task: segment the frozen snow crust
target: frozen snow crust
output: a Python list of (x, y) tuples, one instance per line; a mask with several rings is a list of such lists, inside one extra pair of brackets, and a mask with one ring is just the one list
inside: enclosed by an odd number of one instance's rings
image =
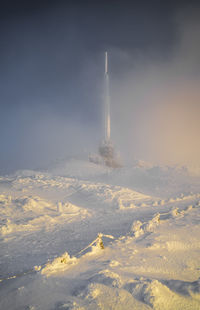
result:
[(75, 309), (79, 310), (88, 309), (167, 309), (200, 309), (200, 178), (189, 176), (184, 169), (154, 167), (144, 164), (114, 170), (79, 160), (69, 160), (58, 163), (45, 171), (19, 171), (12, 175), (0, 177), (0, 309)]

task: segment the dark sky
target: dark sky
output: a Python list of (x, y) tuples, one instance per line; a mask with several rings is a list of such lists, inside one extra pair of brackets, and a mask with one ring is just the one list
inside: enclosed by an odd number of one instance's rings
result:
[(152, 0), (144, 1), (72, 1), (30, 0), (28, 1), (1, 1), (0, 14), (0, 137), (0, 174), (21, 168), (32, 168), (56, 157), (80, 151), (84, 146), (84, 129), (87, 134), (88, 140), (85, 144), (89, 147), (100, 138), (102, 93), (104, 61), (104, 51), (108, 50), (110, 56), (109, 65), (111, 78), (126, 74), (130, 69), (130, 64), (126, 59), (119, 57), (118, 51), (146, 55), (152, 55), (163, 61), (169, 58), (173, 50), (177, 37), (176, 21), (175, 17), (178, 11), (186, 7), (197, 6), (195, 1), (156, 1)]

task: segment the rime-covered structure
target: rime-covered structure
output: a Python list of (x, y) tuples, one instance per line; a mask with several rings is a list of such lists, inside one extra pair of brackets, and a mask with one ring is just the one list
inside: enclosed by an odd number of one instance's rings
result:
[(110, 100), (109, 85), (108, 64), (108, 56), (106, 51), (105, 54), (105, 83), (104, 104), (104, 112), (105, 110), (104, 119), (104, 139), (100, 146), (99, 147), (99, 154), (103, 160), (106, 165), (110, 167), (120, 167), (120, 166), (119, 162), (115, 159), (114, 152), (114, 148), (110, 138)]
[(110, 139), (110, 101), (109, 84), (108, 66), (108, 61), (107, 52), (105, 52), (105, 92), (104, 96), (105, 106), (104, 108), (105, 112), (105, 141), (109, 141)]

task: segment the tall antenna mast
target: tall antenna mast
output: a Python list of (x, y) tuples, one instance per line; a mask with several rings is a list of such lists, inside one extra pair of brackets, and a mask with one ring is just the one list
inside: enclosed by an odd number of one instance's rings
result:
[(103, 141), (102, 142), (99, 147), (99, 154), (101, 157), (106, 166), (113, 168), (117, 168), (121, 166), (121, 165), (115, 157), (115, 154), (113, 145), (110, 138), (110, 102), (109, 85), (108, 64), (108, 54), (109, 53), (105, 52), (105, 67), (104, 88), (104, 114), (105, 112), (104, 121), (104, 127), (105, 133), (104, 131), (105, 136)]
[(109, 83), (108, 66), (108, 54), (109, 53), (105, 52), (105, 141), (109, 141), (110, 139), (110, 100), (109, 87)]

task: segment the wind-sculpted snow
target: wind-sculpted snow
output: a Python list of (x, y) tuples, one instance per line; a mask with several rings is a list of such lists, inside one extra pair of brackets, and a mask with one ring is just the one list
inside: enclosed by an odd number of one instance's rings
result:
[[(114, 241), (104, 250), (99, 249), (98, 251), (85, 254), (77, 259), (68, 257), (67, 261), (63, 262), (61, 257), (43, 269), (42, 274), (48, 276), (53, 275), (57, 280), (61, 277), (67, 284), (70, 278), (79, 276), (82, 284), (80, 286), (75, 283), (72, 291), (72, 295), (67, 297), (71, 304), (70, 309), (178, 309), (199, 309), (200, 305), (200, 283), (197, 281), (200, 276), (200, 255), (199, 257), (200, 245), (199, 239), (200, 231), (200, 225), (193, 223), (195, 217), (200, 222), (199, 207), (195, 207), (189, 211), (183, 212), (183, 217), (172, 217), (171, 213), (156, 215), (145, 224), (146, 229), (143, 235), (135, 235), (134, 231), (129, 234)], [(190, 234), (188, 234), (188, 226), (193, 224)], [(179, 291), (177, 291), (177, 283), (179, 286)]]
[(150, 196), (139, 193), (128, 188), (124, 188), (119, 186), (112, 186), (105, 184), (98, 183), (94, 184), (89, 183), (85, 183), (80, 185), (80, 192), (83, 196), (87, 197), (92, 201), (96, 201), (101, 204), (106, 204), (110, 205), (111, 208), (124, 209), (129, 208), (133, 208), (137, 206), (142, 206), (140, 205), (146, 206), (146, 203), (152, 203), (153, 199)]
[[(58, 165), (48, 172), (30, 171), (19, 171), (12, 175), (0, 177), (0, 303), (0, 309), (40, 309), (44, 310), (59, 309), (87, 310), (92, 309), (140, 309), (171, 310), (200, 309), (200, 193), (196, 190), (200, 180), (184, 179), (182, 173), (174, 171), (146, 167), (116, 170), (104, 169), (88, 163), (74, 161), (66, 163), (62, 174), (58, 169), (62, 170), (62, 165)], [(172, 180), (170, 187), (168, 180)]]
[(134, 208), (136, 206), (146, 206), (146, 203), (155, 202), (155, 198), (154, 201), (151, 196), (140, 193), (133, 190), (129, 188), (125, 188), (120, 186), (116, 186), (103, 183), (96, 182), (92, 182), (80, 180), (73, 178), (54, 176), (47, 174), (43, 174), (35, 173), (34, 175), (16, 176), (18, 177), (9, 180), (11, 183), (14, 190), (21, 191), (24, 193), (31, 191), (34, 192), (39, 190), (51, 192), (59, 190), (65, 191), (65, 196), (69, 197), (73, 195), (78, 197), (79, 195), (84, 196), (83, 198), (96, 203), (105, 204), (110, 203), (111, 206), (114, 206), (120, 209), (130, 208)]
[(88, 211), (70, 203), (64, 203), (60, 202), (56, 205), (39, 197), (35, 196), (32, 197), (28, 196), (22, 196), (16, 199), (12, 199), (11, 196), (0, 195), (0, 205), (1, 203), (0, 213), (1, 221), (0, 232), (3, 236), (11, 233), (22, 232), (28, 232), (33, 231), (40, 230), (45, 228), (47, 230), (53, 228), (51, 227), (58, 224), (62, 225), (78, 219), (83, 219), (91, 214)]

